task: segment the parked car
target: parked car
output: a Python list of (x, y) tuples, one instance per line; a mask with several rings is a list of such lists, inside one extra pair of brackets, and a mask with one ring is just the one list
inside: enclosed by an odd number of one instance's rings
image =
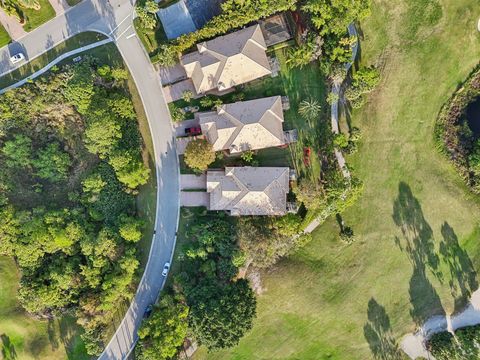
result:
[(25, 59), (25, 58), (24, 54), (20, 52), (16, 54), (11, 57), (10, 56), (10, 60), (12, 63), (13, 64), (17, 63)]
[(153, 308), (153, 304), (149, 304), (151, 305), (148, 305), (144, 313), (143, 318), (149, 318), (152, 312)]
[(168, 262), (166, 263), (165, 264), (163, 268), (162, 275), (162, 276), (166, 277), (168, 273), (170, 267), (170, 263)]
[(193, 126), (195, 127), (191, 127), (185, 128), (185, 134), (191, 136), (200, 135), (202, 133), (201, 128), (202, 127), (197, 126)]

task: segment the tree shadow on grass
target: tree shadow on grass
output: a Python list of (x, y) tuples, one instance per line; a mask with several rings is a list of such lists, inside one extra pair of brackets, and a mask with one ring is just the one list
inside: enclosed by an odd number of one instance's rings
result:
[(435, 244), (432, 229), (424, 217), (422, 209), (418, 199), (414, 197), (409, 185), (400, 181), (398, 195), (394, 202), (393, 209), (393, 219), (395, 223), (401, 230), (403, 235), (403, 239), (396, 237), (395, 242), (402, 251), (406, 252), (414, 268), (424, 268), (426, 265), (441, 281), (441, 273), (437, 272), (440, 260), (435, 250)]
[(64, 346), (67, 352), (68, 359), (74, 359), (74, 351), (80, 330), (79, 326), (75, 324), (75, 319), (69, 316), (64, 316), (58, 320), (59, 332), (60, 340)]
[(465, 304), (468, 298), (470, 298), (472, 292), (478, 288), (477, 275), (472, 262), (465, 250), (460, 247), (458, 240), (458, 238), (453, 229), (446, 221), (441, 228), (441, 232), (443, 239), (440, 245), (440, 253), (444, 262), (447, 264), (449, 269), (451, 278), (449, 284), (451, 290), (451, 294), (454, 299), (454, 311), (462, 310), (461, 309)]
[(55, 327), (55, 323), (53, 319), (49, 319), (48, 321), (47, 330), (48, 336), (52, 350), (57, 350), (59, 345), (58, 338)]
[(2, 357), (2, 359), (7, 360), (13, 360), (17, 359), (17, 354), (14, 346), (11, 342), (9, 337), (5, 334), (0, 334), (0, 338), (2, 345), (1, 351)]
[(417, 325), (421, 325), (427, 318), (434, 314), (445, 314), (439, 295), (428, 278), (427, 273), (427, 267), (438, 280), (443, 281), (443, 276), (439, 269), (440, 259), (436, 251), (434, 238), (432, 229), (425, 218), (419, 201), (413, 194), (410, 187), (405, 182), (400, 182), (398, 195), (393, 204), (393, 219), (396, 225), (401, 229), (403, 237), (396, 237), (395, 242), (402, 252), (406, 253), (413, 267), (413, 272), (409, 284), (409, 288), (410, 302), (412, 307), (410, 311), (412, 318)]
[(367, 313), (368, 319), (367, 323), (363, 326), (364, 336), (368, 343), (371, 351), (375, 359), (390, 360), (401, 359), (401, 352), (395, 339), (392, 334), (390, 320), (385, 308), (381, 305), (373, 298), (371, 298), (368, 303)]

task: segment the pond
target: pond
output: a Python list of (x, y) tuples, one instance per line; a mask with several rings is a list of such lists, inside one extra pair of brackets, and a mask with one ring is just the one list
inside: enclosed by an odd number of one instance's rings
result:
[(466, 116), (468, 123), (469, 126), (472, 131), (477, 138), (480, 137), (480, 97), (478, 97), (466, 107)]

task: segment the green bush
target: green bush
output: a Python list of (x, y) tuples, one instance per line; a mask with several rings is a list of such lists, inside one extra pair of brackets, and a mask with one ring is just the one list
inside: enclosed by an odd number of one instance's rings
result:
[(443, 332), (435, 334), (430, 338), (427, 344), (428, 349), (437, 360), (476, 360), (480, 358), (480, 325), (476, 325), (458, 329), (455, 332), (455, 338), (450, 332)]

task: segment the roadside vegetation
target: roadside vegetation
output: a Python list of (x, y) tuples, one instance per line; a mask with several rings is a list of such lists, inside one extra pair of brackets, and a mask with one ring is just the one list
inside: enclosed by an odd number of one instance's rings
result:
[(0, 78), (0, 88), (2, 89), (12, 85), (21, 80), (26, 78), (47, 65), (61, 55), (78, 48), (84, 46), (106, 39), (106, 36), (102, 34), (94, 32), (84, 32), (70, 38), (39, 56), (9, 73), (1, 77)]
[(141, 240), (144, 222), (139, 218), (135, 200), (139, 187), (148, 181), (149, 171), (141, 156), (143, 144), (138, 128), (137, 117), (127, 88), (128, 72), (121, 67), (112, 67), (87, 56), (78, 65), (63, 65), (38, 80), (21, 88), (8, 92), (0, 98), (3, 114), (1, 126), (1, 158), (3, 163), (1, 180), (2, 218), (0, 242), (1, 254), (14, 257), (22, 273), (18, 295), (21, 304), (31, 315), (41, 319), (52, 319), (69, 314), (75, 317), (84, 330), (82, 337), (88, 354), (98, 354), (102, 349), (105, 333), (119, 304), (133, 296), (139, 263), (136, 244)]

